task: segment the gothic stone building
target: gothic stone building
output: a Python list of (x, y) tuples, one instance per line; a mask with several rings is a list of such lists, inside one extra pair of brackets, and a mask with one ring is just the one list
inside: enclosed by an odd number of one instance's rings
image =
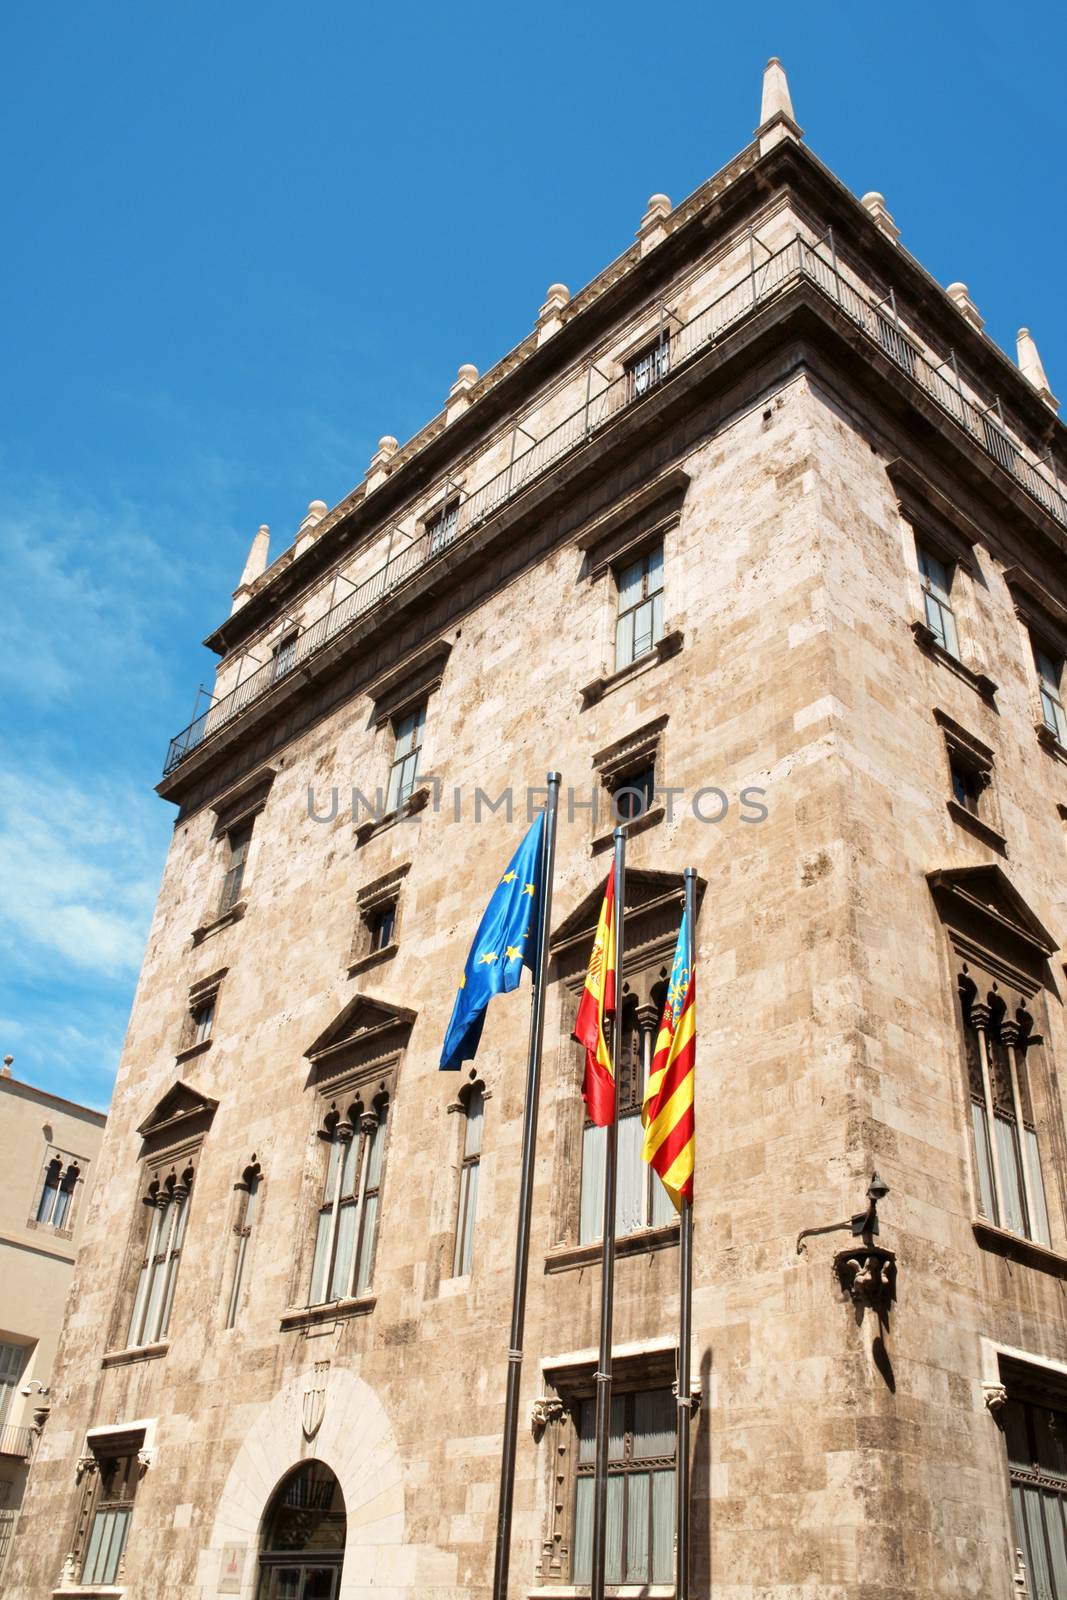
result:
[[(13, 1600), (82, 1593), (154, 1600), (488, 1596), (496, 1512), (528, 1005), (522, 993), (493, 1002), (474, 1073), (439, 1076), (437, 1058), (470, 937), (549, 768), (563, 773), (510, 1593), (553, 1600), (589, 1592), (589, 1411), (598, 1327), (600, 1135), (585, 1126), (571, 1026), (609, 858), (610, 801), (628, 818), (627, 967), (609, 1574), (625, 1593), (670, 1596), (677, 1226), (635, 1161), (640, 1076), (677, 925), (683, 867), (700, 876), (694, 1363), (703, 1396), (693, 1443), (696, 1590), (717, 1600), (1067, 1596), (1067, 1235), (1063, 984), (1067, 727), (1060, 682), (1067, 645), (1067, 444), (1032, 338), (1020, 334), (1018, 365), (993, 345), (963, 284), (941, 289), (904, 247), (881, 195), (852, 196), (805, 147), (776, 61), (754, 142), (678, 207), (654, 195), (632, 246), (577, 295), (553, 285), (531, 333), (484, 376), (463, 366), (441, 413), (405, 446), (384, 438), (362, 482), (333, 511), (314, 501), (291, 546), (267, 565), (267, 530), (257, 536), (229, 617), (207, 640), (220, 659), (212, 705), (172, 743), (160, 791), (178, 813), (115, 1094), (47, 1423), (14, 1550)], [(875, 1169), (890, 1187), (871, 1250), (848, 1231)]]

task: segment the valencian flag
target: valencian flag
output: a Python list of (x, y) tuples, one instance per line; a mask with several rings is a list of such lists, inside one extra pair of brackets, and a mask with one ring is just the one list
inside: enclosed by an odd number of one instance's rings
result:
[(458, 1070), (462, 1062), (475, 1058), (489, 1001), (497, 993), (513, 991), (519, 984), (524, 964), (536, 971), (537, 914), (543, 889), (543, 847), (545, 815), (542, 811), (525, 836), (485, 909), (466, 962), (440, 1058), (440, 1070)]
[(582, 1090), (590, 1120), (599, 1127), (609, 1125), (615, 1117), (615, 1084), (611, 1054), (604, 1037), (604, 1024), (615, 1012), (615, 939), (614, 934), (615, 876), (614, 869), (609, 876), (583, 992), (572, 1037), (586, 1048), (586, 1066)]
[(682, 917), (667, 996), (647, 1084), (642, 1111), (645, 1130), (642, 1155), (653, 1166), (678, 1211), (682, 1199), (692, 1203), (695, 1152), (694, 1103), (696, 1019), (695, 1012), (695, 973), (689, 972), (687, 960), (688, 942), (687, 915)]

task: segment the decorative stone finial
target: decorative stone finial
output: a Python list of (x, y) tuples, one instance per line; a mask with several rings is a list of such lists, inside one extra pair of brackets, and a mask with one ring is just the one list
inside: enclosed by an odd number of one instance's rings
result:
[(326, 514), (328, 509), (326, 502), (319, 500), (314, 500), (309, 503), (307, 513), (298, 530), (295, 542), (294, 554), (299, 555), (314, 542), (316, 528)]
[(3, 1059), (2, 1071), (0, 1069), (0, 1077), (11, 1077), (11, 1068), (14, 1057), (10, 1054), (6, 1054)]
[(1017, 363), (1022, 373), (1036, 390), (1040, 397), (1054, 412), (1058, 412), (1059, 405), (1050, 388), (1036, 344), (1028, 328), (1020, 328), (1017, 335)]
[(867, 209), (878, 226), (894, 243), (899, 239), (900, 231), (886, 207), (884, 196), (876, 191), (870, 191), (861, 197), (861, 204)]
[(546, 301), (539, 310), (538, 321), (538, 344), (542, 343), (562, 327), (562, 312), (569, 302), (571, 297), (569, 289), (565, 284), (555, 283), (549, 286), (546, 295)]
[(478, 380), (479, 374), (477, 366), (466, 362), (458, 368), (457, 377), (450, 390), (446, 407), (446, 423), (450, 423), (453, 419), (467, 409), (470, 403), (468, 392)]
[(665, 218), (669, 215), (672, 207), (669, 197), (661, 193), (655, 193), (649, 199), (645, 213), (642, 217), (637, 234), (640, 245), (640, 250), (642, 257), (662, 241), (666, 236)]
[(956, 282), (948, 285), (946, 292), (966, 319), (980, 332), (984, 329), (984, 321), (970, 296), (966, 283)]
[(269, 551), (270, 531), (268, 524), (264, 524), (259, 527), (252, 541), (238, 587), (234, 592), (231, 614), (244, 604), (252, 586), (267, 568)]
[(369, 466), (365, 484), (365, 492), (370, 493), (383, 482), (388, 473), (388, 464), (398, 449), (398, 441), (394, 436), (386, 435), (379, 439), (378, 448), (372, 458)]

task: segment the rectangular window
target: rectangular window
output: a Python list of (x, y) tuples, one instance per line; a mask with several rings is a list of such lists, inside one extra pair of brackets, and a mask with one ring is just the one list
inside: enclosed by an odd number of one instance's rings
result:
[(295, 663), (298, 633), (293, 631), (281, 639), (271, 652), (271, 682), (275, 681), (286, 674)]
[(652, 806), (655, 788), (655, 765), (652, 763), (636, 771), (624, 775), (612, 785), (612, 809), (613, 819), (618, 822), (632, 821), (644, 815)]
[(1035, 1048), (1029, 1033), (1029, 1019), (1021, 1025), (996, 989), (983, 1001), (971, 975), (960, 974), (959, 985), (963, 1015), (979, 1205), (983, 1216), (994, 1225), (1050, 1246), (1049, 1223), (1039, 1148), (1030, 1090), (1028, 1053)]
[[(631, 1007), (624, 1016), (622, 1060), (619, 1069), (618, 1098), (617, 1176), (615, 1217), (617, 1234), (621, 1237), (648, 1227), (664, 1225), (675, 1221), (676, 1213), (670, 1199), (651, 1166), (642, 1159), (643, 1131), (641, 1108), (658, 1021), (639, 1023)], [(591, 1243), (602, 1238), (604, 1199), (606, 1129), (586, 1122), (583, 1139), (579, 1232), (579, 1243)]]
[(951, 603), (951, 592), (953, 573), (952, 565), (942, 561), (921, 545), (917, 545), (917, 554), (923, 591), (926, 623), (939, 645), (954, 658), (959, 659), (959, 646), (955, 615)]
[(215, 1010), (215, 999), (212, 997), (193, 1009), (191, 1014), (192, 1030), (192, 1041), (193, 1045), (204, 1043), (211, 1037), (213, 1026)]
[(254, 823), (249, 821), (229, 831), (227, 835), (229, 858), (219, 903), (219, 915), (225, 915), (240, 899)]
[(616, 670), (620, 670), (651, 651), (663, 636), (663, 545), (658, 543), (644, 555), (619, 570), (616, 575), (618, 594), (618, 616), (616, 630)]
[(980, 814), (980, 796), (985, 785), (981, 783), (979, 773), (954, 759), (950, 764), (951, 779), (953, 795), (957, 803), (976, 816)]
[(138, 1451), (112, 1455), (94, 1450), (95, 1462), (81, 1579), (82, 1585), (114, 1585), (119, 1579), (139, 1475)]
[(374, 952), (386, 949), (393, 941), (396, 922), (397, 901), (389, 901), (368, 912), (367, 923), (370, 939), (370, 950)]
[(1045, 727), (1051, 732), (1060, 745), (1067, 746), (1067, 717), (1064, 710), (1061, 688), (1064, 662), (1062, 657), (1055, 656), (1034, 645), (1034, 658), (1038, 677), (1042, 716)]
[[(605, 1574), (608, 1584), (671, 1584), (674, 1573), (676, 1402), (669, 1387), (612, 1395), (609, 1431)], [(578, 1455), (576, 1471), (572, 1579), (576, 1585), (587, 1585), (591, 1578), (595, 1449), (595, 1399), (587, 1398), (578, 1402)]]
[(477, 1196), (484, 1114), (484, 1098), (482, 1089), (475, 1084), (469, 1091), (466, 1099), (464, 1121), (464, 1146), (460, 1178), (460, 1184), (453, 1266), (453, 1276), (462, 1276), (470, 1272), (473, 1252), (473, 1236), (477, 1205)]
[(1003, 1413), (1016, 1537), (1026, 1563), (1029, 1594), (1036, 1600), (1067, 1600), (1067, 1411), (1010, 1397)]
[(388, 1103), (383, 1096), (369, 1110), (354, 1106), (348, 1118), (333, 1112), (319, 1134), (329, 1149), (324, 1195), (318, 1219), (309, 1303), (320, 1304), (367, 1293), (372, 1281), (386, 1146)]
[(386, 814), (392, 813), (407, 801), (416, 788), (426, 717), (426, 705), (421, 705), (395, 722), (395, 749), (389, 780), (386, 803)]
[(81, 1173), (78, 1163), (57, 1153), (47, 1163), (34, 1219), (39, 1224), (61, 1229), (69, 1227), (71, 1223), (74, 1196)]
[(454, 540), (457, 531), (460, 502), (458, 496), (449, 502), (438, 512), (425, 521), (425, 533), (428, 537), (430, 555), (435, 554)]
[(28, 1354), (28, 1347), (7, 1343), (0, 1343), (0, 1425), (6, 1421)]
[(627, 381), (627, 400), (633, 400), (646, 393), (666, 376), (670, 367), (670, 330), (665, 326), (660, 335), (640, 352), (626, 363), (625, 370)]
[(194, 1173), (190, 1164), (179, 1174), (174, 1167), (167, 1173), (157, 1172), (152, 1176), (142, 1200), (147, 1216), (141, 1225), (144, 1230), (144, 1244), (135, 1290), (127, 1343), (131, 1348), (151, 1344), (167, 1337), (182, 1248), (187, 1226), (189, 1202)]

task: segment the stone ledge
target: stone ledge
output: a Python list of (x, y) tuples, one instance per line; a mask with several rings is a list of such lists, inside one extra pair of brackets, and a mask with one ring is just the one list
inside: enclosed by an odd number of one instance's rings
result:
[(211, 1046), (213, 1038), (209, 1037), (203, 1040), (176, 1052), (175, 1064), (182, 1064), (206, 1052)]
[(247, 906), (247, 900), (240, 900), (233, 906), (213, 920), (202, 925), (193, 931), (192, 938), (194, 946), (199, 944), (220, 930), (243, 919)]
[(348, 977), (353, 977), (373, 968), (395, 957), (399, 948), (398, 943), (393, 942), (388, 945), (370, 952), (351, 961), (348, 966)]
[(671, 658), (680, 652), (684, 644), (684, 636), (681, 630), (676, 629), (666, 634), (651, 650), (623, 668), (594, 680), (580, 690), (582, 709), (599, 702), (602, 698), (633, 678)]
[(1067, 748), (1060, 744), (1052, 730), (1042, 721), (1038, 721), (1034, 725), (1036, 735), (1039, 743), (1045, 751), (1067, 765)]
[(431, 792), (429, 787), (423, 786), (414, 791), (402, 805), (379, 818), (372, 817), (365, 822), (356, 826), (354, 831), (357, 846), (362, 847), (378, 834), (420, 812), (425, 809), (430, 799)]
[(376, 1305), (377, 1295), (371, 1295), (355, 1298), (346, 1298), (316, 1306), (288, 1309), (281, 1315), (279, 1327), (284, 1332), (298, 1329), (316, 1327), (324, 1323), (339, 1321), (371, 1313)]
[(980, 1218), (974, 1218), (971, 1225), (976, 1239), (981, 1247), (1062, 1279), (1067, 1279), (1067, 1256), (1032, 1240), (1000, 1228)]
[[(646, 1229), (618, 1238), (615, 1249), (616, 1258), (648, 1254), (678, 1245), (680, 1235), (679, 1224), (675, 1222)], [(599, 1239), (582, 1245), (558, 1247), (546, 1254), (544, 1272), (548, 1274), (580, 1269), (599, 1263), (602, 1257), (602, 1244)]]
[(930, 657), (945, 666), (977, 693), (987, 705), (996, 710), (995, 698), (999, 686), (985, 674), (974, 671), (944, 648), (938, 641), (934, 633), (924, 622), (917, 620), (910, 623), (910, 629), (919, 648)]
[(101, 1359), (101, 1366), (107, 1368), (160, 1358), (166, 1355), (169, 1349), (169, 1341), (159, 1341), (145, 1346), (129, 1347), (116, 1351), (107, 1352)]
[[(627, 839), (643, 832), (659, 824), (666, 817), (665, 809), (662, 804), (650, 808), (639, 816), (632, 819), (624, 819), (622, 823)], [(613, 831), (592, 840), (591, 854), (598, 855), (612, 848), (614, 839)]]
[(1003, 855), (1007, 855), (1007, 846), (1005, 837), (989, 824), (963, 806), (953, 798), (949, 798), (946, 803), (947, 809), (955, 822), (964, 828), (990, 847)]

